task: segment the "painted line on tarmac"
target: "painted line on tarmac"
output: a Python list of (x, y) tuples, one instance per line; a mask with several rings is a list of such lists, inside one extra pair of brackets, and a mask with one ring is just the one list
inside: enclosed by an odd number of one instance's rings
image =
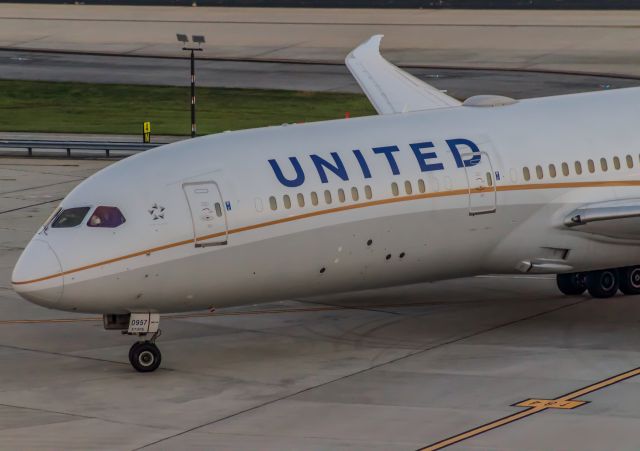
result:
[(186, 434), (253, 412), (296, 397), (305, 393), (364, 374), (374, 370), (424, 354), (437, 349), (463, 342), (469, 339), (507, 327), (538, 318), (579, 305), (587, 301), (583, 299), (571, 303), (499, 324), (461, 336), (453, 337), (449, 340), (433, 344), (426, 347), (389, 360), (373, 364), (368, 367), (322, 382), (258, 404), (213, 420), (188, 428), (176, 433), (172, 433), (162, 438), (153, 441), (134, 449), (134, 451), (150, 447)]
[[(360, 309), (411, 307), (421, 307), (433, 304), (431, 303), (394, 303), (392, 304), (379, 304), (336, 306), (331, 305), (323, 306), (296, 308), (274, 309), (265, 309), (252, 311), (232, 312), (209, 312), (182, 314), (174, 314), (161, 317), (163, 319), (184, 319), (210, 317), (239, 316), (274, 314), (301, 313), (314, 312), (335, 311)], [(87, 322), (95, 322), (102, 321), (102, 317), (64, 318), (0, 320), (0, 325), (23, 324), (64, 323)], [(378, 311), (381, 313), (389, 313), (391, 312)]]
[[(398, 67), (409, 69), (440, 70), (495, 72), (534, 74), (567, 75), (614, 78), (635, 81), (640, 80), (640, 76), (631, 74), (572, 70), (557, 70), (531, 67), (523, 68), (509, 68), (497, 66), (465, 66), (440, 64), (428, 64), (411, 63), (407, 64), (399, 64)], [(181, 60), (189, 58), (181, 55), (163, 55), (120, 53), (104, 51), (60, 50), (62, 49), (33, 48), (0, 46), (0, 52), (44, 54), (53, 54), (85, 56), (138, 58), (147, 59), (158, 59)], [(275, 57), (265, 58), (221, 56), (199, 56), (199, 60), (207, 61), (251, 63), (306, 65), (311, 66), (315, 65), (344, 66), (344, 60), (316, 59), (276, 58)], [(42, 158), (40, 157), (28, 157), (32, 158)], [(96, 160), (105, 160), (101, 158)]]
[(83, 178), (79, 178), (72, 180), (68, 180), (66, 181), (53, 183), (45, 185), (42, 185), (14, 190), (2, 192), (0, 192), (0, 195), (4, 195), (27, 191), (39, 189), (46, 188), (59, 185), (72, 183), (80, 181), (85, 179), (85, 177), (81, 177)]
[(575, 409), (587, 404), (589, 402), (576, 400), (576, 398), (595, 392), (640, 375), (640, 367), (609, 378), (553, 399), (528, 399), (512, 405), (515, 407), (526, 407), (527, 410), (516, 413), (440, 441), (419, 449), (418, 451), (437, 451), (480, 435), (490, 431), (545, 411), (550, 409), (571, 410)]
[(11, 209), (2, 211), (0, 211), (0, 214), (3, 214), (18, 211), (29, 208), (48, 204), (62, 201), (65, 198), (59, 198), (51, 200), (25, 206)]

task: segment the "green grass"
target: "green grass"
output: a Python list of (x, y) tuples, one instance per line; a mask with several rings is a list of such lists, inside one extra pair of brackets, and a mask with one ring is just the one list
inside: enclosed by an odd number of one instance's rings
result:
[[(190, 133), (190, 89), (185, 87), (141, 86), (107, 84), (7, 81), (0, 81), (0, 131), (136, 134), (141, 133), (143, 121), (152, 121), (152, 134), (186, 135)], [(335, 93), (319, 93), (277, 90), (204, 88), (197, 88), (197, 122), (199, 135), (278, 124), (343, 118), (348, 110), (352, 117), (376, 114), (364, 95)]]

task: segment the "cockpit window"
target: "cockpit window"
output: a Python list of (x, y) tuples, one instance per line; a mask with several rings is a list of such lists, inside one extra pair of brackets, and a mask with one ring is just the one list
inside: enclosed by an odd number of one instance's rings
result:
[(114, 228), (119, 226), (126, 221), (123, 215), (117, 207), (103, 206), (98, 206), (86, 224), (90, 227), (99, 227)]
[(57, 217), (62, 210), (62, 208), (61, 207), (57, 207), (47, 219), (43, 225), (42, 230), (45, 235), (47, 234), (47, 231), (51, 224)]
[(72, 208), (64, 210), (56, 217), (51, 226), (53, 228), (68, 228), (75, 227), (82, 223), (84, 218), (90, 209), (90, 207), (80, 207), (76, 208)]

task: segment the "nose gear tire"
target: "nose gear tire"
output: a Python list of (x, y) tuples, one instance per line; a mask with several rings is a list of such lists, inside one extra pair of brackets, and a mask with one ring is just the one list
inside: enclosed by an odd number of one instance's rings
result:
[(133, 344), (129, 352), (130, 362), (135, 369), (140, 372), (151, 372), (156, 370), (159, 366), (161, 362), (161, 354), (158, 348), (154, 343), (148, 342), (139, 342)]

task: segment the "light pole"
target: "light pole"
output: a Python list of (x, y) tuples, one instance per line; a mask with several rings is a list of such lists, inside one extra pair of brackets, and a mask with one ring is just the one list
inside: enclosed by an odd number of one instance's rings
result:
[(189, 40), (188, 35), (177, 33), (177, 40), (183, 44), (182, 50), (186, 51), (190, 51), (191, 83), (191, 136), (192, 138), (196, 136), (196, 108), (195, 85), (195, 52), (203, 50), (201, 46), (205, 43), (205, 37), (201, 35), (192, 35), (192, 40), (194, 44), (198, 44), (197, 48), (193, 46), (188, 46)]

